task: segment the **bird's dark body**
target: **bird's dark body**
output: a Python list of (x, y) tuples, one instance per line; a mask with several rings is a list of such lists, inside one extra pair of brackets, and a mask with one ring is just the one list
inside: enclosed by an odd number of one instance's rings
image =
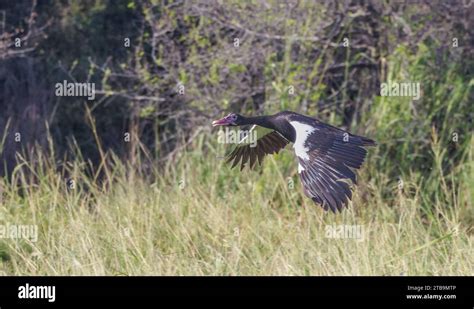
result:
[(231, 114), (224, 118), (213, 123), (215, 125), (227, 125), (234, 126), (255, 125), (269, 129), (273, 131), (260, 137), (254, 150), (249, 147), (239, 146), (229, 155), (229, 161), (233, 161), (233, 167), (241, 161), (241, 170), (248, 162), (251, 169), (257, 160), (261, 163), (265, 155), (277, 153), (290, 142), (294, 144), (295, 152), (298, 159), (298, 172), (302, 181), (305, 194), (315, 202), (321, 204), (325, 210), (340, 211), (352, 197), (352, 191), (345, 179), (350, 179), (355, 185), (356, 176), (352, 169), (360, 168), (365, 159), (367, 152), (363, 147), (376, 145), (374, 141), (365, 137), (355, 135), (307, 116), (288, 111), (284, 111), (270, 116), (245, 117), (235, 114)]
[(272, 129), (278, 132), (286, 138), (290, 142), (294, 143), (296, 138), (296, 133), (294, 128), (290, 125), (290, 121), (294, 120), (323, 129), (334, 132), (346, 132), (338, 128), (322, 122), (314, 118), (299, 114), (289, 111), (283, 111), (276, 114), (268, 116), (264, 116), (250, 117), (246, 118), (245, 124), (255, 124), (267, 128)]

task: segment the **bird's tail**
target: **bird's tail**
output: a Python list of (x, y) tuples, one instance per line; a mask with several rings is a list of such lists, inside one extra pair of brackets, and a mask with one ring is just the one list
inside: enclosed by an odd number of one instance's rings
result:
[(349, 140), (355, 145), (358, 146), (376, 146), (377, 144), (375, 141), (366, 137), (361, 136), (357, 135), (351, 135), (353, 138)]
[(360, 136), (361, 140), (363, 146), (376, 146), (377, 144), (374, 140), (364, 137)]

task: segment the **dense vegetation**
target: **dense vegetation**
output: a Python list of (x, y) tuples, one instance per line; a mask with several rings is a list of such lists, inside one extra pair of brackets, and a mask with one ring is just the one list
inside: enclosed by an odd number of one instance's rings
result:
[[(472, 251), (474, 239), (473, 86), (473, 5), (464, 1), (402, 3), (379, 1), (109, 1), (103, 0), (47, 1), (13, 1), (0, 7), (5, 17), (0, 42), (0, 160), (0, 225), (30, 224), (38, 227), (38, 240), (0, 238), (0, 274), (317, 274), (322, 275), (377, 274), (400, 275), (474, 274)], [(266, 161), (257, 172), (231, 170), (221, 159), (231, 147), (217, 143), (217, 132), (210, 127), (210, 121), (232, 110), (247, 114), (268, 114), (287, 109), (310, 115), (332, 124), (372, 138), (378, 142), (361, 171), (351, 207), (338, 215), (326, 213), (303, 196), (291, 147)], [(55, 96), (55, 84), (64, 80), (95, 83), (96, 98)], [(381, 96), (381, 83), (420, 83), (421, 97)], [(365, 235), (362, 240), (327, 238), (327, 226), (362, 226)], [(21, 46), (14, 46), (17, 38), (21, 38)]]

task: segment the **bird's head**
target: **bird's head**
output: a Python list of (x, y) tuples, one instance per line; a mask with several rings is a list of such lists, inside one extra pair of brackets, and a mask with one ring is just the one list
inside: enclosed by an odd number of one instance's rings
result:
[(212, 126), (238, 126), (243, 124), (244, 117), (238, 114), (235, 113), (231, 113), (229, 114), (223, 118), (216, 120), (212, 122)]

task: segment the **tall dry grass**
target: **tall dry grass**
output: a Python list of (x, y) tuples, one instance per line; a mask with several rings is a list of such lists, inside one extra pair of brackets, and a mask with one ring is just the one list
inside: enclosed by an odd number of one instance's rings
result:
[[(472, 251), (474, 238), (471, 224), (465, 219), (472, 216), (472, 162), (462, 170), (460, 185), (445, 193), (451, 204), (447, 205), (441, 200), (426, 209), (422, 207), (427, 190), (426, 183), (415, 174), (406, 177), (400, 191), (398, 181), (392, 181), (381, 171), (376, 171), (372, 161), (381, 159), (373, 153), (359, 176), (359, 184), (350, 207), (340, 214), (327, 213), (303, 196), (290, 148), (274, 158), (267, 158), (263, 168), (256, 172), (230, 170), (218, 157), (224, 146), (208, 144), (207, 153), (197, 147), (212, 141), (206, 133), (195, 140), (195, 150), (184, 153), (181, 158), (163, 170), (157, 170), (146, 175), (133, 166), (128, 166), (111, 155), (108, 170), (102, 181), (94, 181), (87, 163), (78, 159), (68, 162), (58, 171), (55, 162), (38, 151), (36, 164), (21, 160), (10, 181), (3, 177), (0, 183), (3, 193), (0, 224), (29, 224), (38, 226), (38, 238), (36, 242), (25, 239), (0, 239), (0, 273), (4, 275), (472, 275), (474, 262)], [(363, 232), (360, 238), (329, 238), (326, 232), (327, 226), (359, 226)], [(443, 183), (448, 181), (441, 175), (438, 190), (445, 190)], [(469, 155), (472, 160), (472, 146)]]

